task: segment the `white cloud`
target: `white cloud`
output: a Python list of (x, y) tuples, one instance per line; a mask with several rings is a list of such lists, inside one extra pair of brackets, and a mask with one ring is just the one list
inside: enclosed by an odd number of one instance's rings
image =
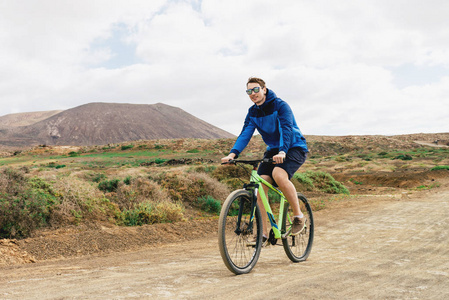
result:
[[(373, 1), (304, 1), (290, 0), (275, 2), (266, 0), (250, 1), (224, 1), (214, 0), (192, 1), (133, 1), (121, 2), (99, 1), (0, 1), (0, 115), (23, 111), (65, 109), (93, 101), (112, 102), (151, 103), (161, 102), (180, 107), (198, 117), (235, 134), (239, 133), (250, 102), (244, 91), (248, 76), (261, 76), (277, 94), (291, 105), (304, 134), (390, 134), (446, 131), (449, 82), (449, 22), (447, 18), (449, 6), (445, 1)], [(428, 76), (419, 80), (412, 78), (411, 73)]]

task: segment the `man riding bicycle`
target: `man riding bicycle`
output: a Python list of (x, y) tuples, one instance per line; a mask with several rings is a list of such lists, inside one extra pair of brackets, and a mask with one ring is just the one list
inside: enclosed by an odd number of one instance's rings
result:
[[(247, 145), (253, 135), (256, 128), (267, 145), (267, 150), (264, 154), (264, 158), (272, 158), (275, 163), (261, 163), (258, 169), (258, 174), (269, 183), (279, 187), (285, 196), (293, 210), (294, 216), (292, 231), (291, 235), (297, 235), (304, 229), (306, 220), (300, 208), (296, 190), (293, 184), (290, 180), (293, 175), (305, 161), (308, 151), (306, 140), (302, 134), (296, 122), (292, 111), (289, 105), (284, 101), (277, 97), (273, 91), (266, 88), (265, 82), (261, 78), (252, 77), (248, 79), (246, 91), (254, 105), (249, 108), (242, 130), (228, 156), (221, 159), (223, 163), (227, 162), (238, 157)], [(268, 216), (262, 202), (260, 195), (258, 194), (258, 204), (261, 211), (263, 228), (263, 245), (266, 245), (268, 240), (268, 231), (267, 226)], [(263, 186), (266, 195), (269, 189), (264, 185)]]

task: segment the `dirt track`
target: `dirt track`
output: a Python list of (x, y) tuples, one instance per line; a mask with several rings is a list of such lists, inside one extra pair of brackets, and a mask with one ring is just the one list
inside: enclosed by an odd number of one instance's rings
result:
[(307, 262), (292, 264), (285, 255), (281, 246), (271, 246), (263, 249), (259, 262), (249, 275), (234, 276), (225, 268), (218, 251), (216, 235), (209, 235), (198, 240), (129, 252), (122, 252), (109, 255), (50, 261), (17, 266), (0, 267), (0, 299), (106, 299), (143, 298), (160, 299), (207, 298), (230, 299), (236, 298), (255, 299), (278, 299), (288, 297), (302, 297), (310, 299), (449, 299), (449, 184), (437, 189), (416, 193), (408, 197), (369, 197), (356, 206), (332, 209), (315, 215), (317, 224), (314, 247)]

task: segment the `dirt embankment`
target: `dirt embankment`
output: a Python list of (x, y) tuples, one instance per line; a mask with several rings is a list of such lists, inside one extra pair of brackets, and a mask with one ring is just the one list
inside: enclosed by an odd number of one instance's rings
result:
[(228, 271), (221, 260), (217, 245), (216, 227), (207, 229), (214, 221), (205, 222), (193, 228), (187, 228), (185, 232), (194, 233), (203, 229), (203, 234), (189, 241), (177, 227), (175, 232), (168, 232), (163, 238), (178, 236), (178, 241), (156, 247), (143, 247), (138, 250), (86, 256), (71, 259), (53, 260), (17, 266), (3, 267), (0, 282), (0, 298), (11, 299), (64, 299), (68, 298), (111, 299), (133, 298), (146, 299), (211, 299), (243, 298), (248, 299), (274, 299), (296, 297), (315, 299), (447, 299), (449, 295), (449, 247), (449, 181), (446, 177), (438, 188), (404, 194), (397, 190), (385, 195), (359, 195), (348, 201), (337, 202), (332, 209), (315, 212), (316, 231), (312, 253), (306, 262), (295, 264), (289, 261), (282, 248), (276, 245), (264, 248), (256, 266), (250, 274), (235, 276)]

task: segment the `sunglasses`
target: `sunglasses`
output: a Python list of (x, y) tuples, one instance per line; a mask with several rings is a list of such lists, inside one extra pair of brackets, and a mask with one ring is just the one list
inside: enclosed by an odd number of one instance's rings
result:
[(256, 87), (252, 89), (247, 89), (246, 92), (249, 96), (250, 95), (254, 92), (254, 93), (258, 93), (259, 92), (261, 88), (260, 87)]

